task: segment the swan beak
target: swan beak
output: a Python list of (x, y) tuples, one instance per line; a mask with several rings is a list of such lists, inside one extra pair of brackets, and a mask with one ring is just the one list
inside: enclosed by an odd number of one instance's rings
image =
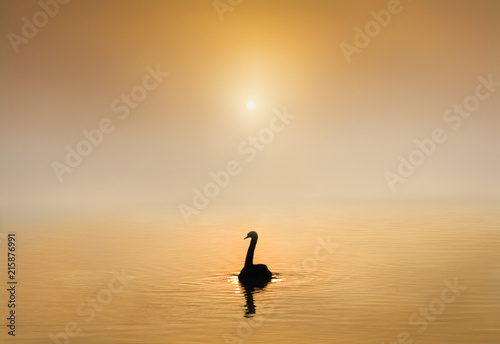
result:
[(244, 239), (246, 239), (250, 237), (248, 234)]

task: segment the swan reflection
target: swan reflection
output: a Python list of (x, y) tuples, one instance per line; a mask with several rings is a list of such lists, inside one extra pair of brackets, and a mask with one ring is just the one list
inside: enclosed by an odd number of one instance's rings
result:
[[(266, 286), (259, 287), (251, 286), (241, 285), (245, 298), (246, 303), (245, 306), (245, 313), (244, 317), (249, 318), (253, 317), (256, 313), (256, 309), (257, 307), (254, 302), (254, 295), (259, 293), (259, 292), (264, 290)], [(269, 312), (269, 305), (272, 304), (282, 296), (278, 296), (274, 292), (271, 300), (267, 300), (267, 305), (259, 305), (264, 308), (260, 308), (265, 312)], [(285, 280), (278, 274), (273, 274), (272, 280), (268, 284), (283, 282)]]
[(247, 287), (243, 286), (245, 298), (246, 300), (245, 314), (244, 316), (248, 318), (252, 317), (255, 313), (255, 306), (253, 296), (255, 289), (254, 287)]
[[(245, 298), (245, 312), (244, 317), (249, 318), (253, 317), (256, 313), (256, 308), (258, 308), (255, 304), (254, 299), (254, 295), (264, 290), (266, 286), (262, 287), (259, 287), (244, 285), (238, 280), (238, 274), (228, 276), (228, 282), (233, 285), (235, 294), (243, 294)], [(285, 279), (280, 273), (274, 273), (272, 279), (268, 284), (279, 283), (284, 281)], [(266, 306), (264, 301), (264, 305), (259, 305), (262, 307), (260, 311), (267, 311), (269, 304), (269, 299)], [(281, 296), (276, 297), (275, 294), (270, 302), (272, 303), (281, 297)]]

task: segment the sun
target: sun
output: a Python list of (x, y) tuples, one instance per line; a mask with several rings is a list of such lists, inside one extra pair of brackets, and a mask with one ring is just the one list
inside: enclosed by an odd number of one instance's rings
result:
[(249, 100), (246, 105), (247, 109), (253, 110), (254, 108), (255, 110), (256, 104), (254, 101), (250, 100)]

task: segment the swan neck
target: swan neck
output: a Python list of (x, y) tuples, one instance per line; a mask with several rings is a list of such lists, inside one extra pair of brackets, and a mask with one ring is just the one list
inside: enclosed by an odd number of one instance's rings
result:
[(257, 240), (257, 238), (252, 238), (248, 250), (245, 262), (245, 267), (254, 265), (253, 264), (253, 258)]

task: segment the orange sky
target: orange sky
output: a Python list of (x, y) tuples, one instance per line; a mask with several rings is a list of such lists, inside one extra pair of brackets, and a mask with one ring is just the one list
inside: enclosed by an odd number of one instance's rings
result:
[[(222, 209), (229, 204), (259, 204), (280, 206), (321, 203), (390, 200), (465, 200), (498, 199), (500, 184), (499, 124), (500, 88), (494, 89), (455, 130), (456, 112), (446, 123), (442, 113), (474, 95), (482, 77), (500, 81), (500, 1), (400, 1), (399, 10), (369, 43), (347, 59), (340, 48), (341, 43), (354, 45), (356, 31), (374, 20), (372, 12), (387, 11), (390, 1), (245, 1), (219, 16), (212, 1), (74, 1), (54, 7), (54, 1), (45, 0), (54, 17), (36, 13), (43, 11), (38, 2), (5, 0), (0, 3), (1, 59), (0, 122), (1, 189), (0, 205), (4, 218), (15, 221), (43, 215), (100, 214), (116, 211), (137, 212), (155, 210), (180, 219), (179, 204), (192, 205), (193, 188), (201, 189), (212, 180), (208, 173), (223, 170), (229, 161), (236, 160), (241, 170), (208, 206)], [(390, 187), (385, 173), (397, 173), (400, 155), (407, 159), (416, 148), (415, 141), (429, 138), (437, 127), (448, 137), (408, 177)], [(64, 173), (60, 183), (53, 162), (65, 163), (67, 146), (75, 148), (85, 137), (82, 131), (96, 129), (106, 117), (113, 127), (72, 172)], [(295, 117), (249, 163), (237, 148), (252, 135), (260, 132), (284, 106)], [(110, 106), (143, 83), (148, 67), (170, 73), (148, 90), (124, 120)], [(31, 38), (11, 42), (23, 35), (23, 17), (32, 24), (34, 15), (43, 24)], [(258, 107), (250, 112), (244, 106), (252, 98)]]

